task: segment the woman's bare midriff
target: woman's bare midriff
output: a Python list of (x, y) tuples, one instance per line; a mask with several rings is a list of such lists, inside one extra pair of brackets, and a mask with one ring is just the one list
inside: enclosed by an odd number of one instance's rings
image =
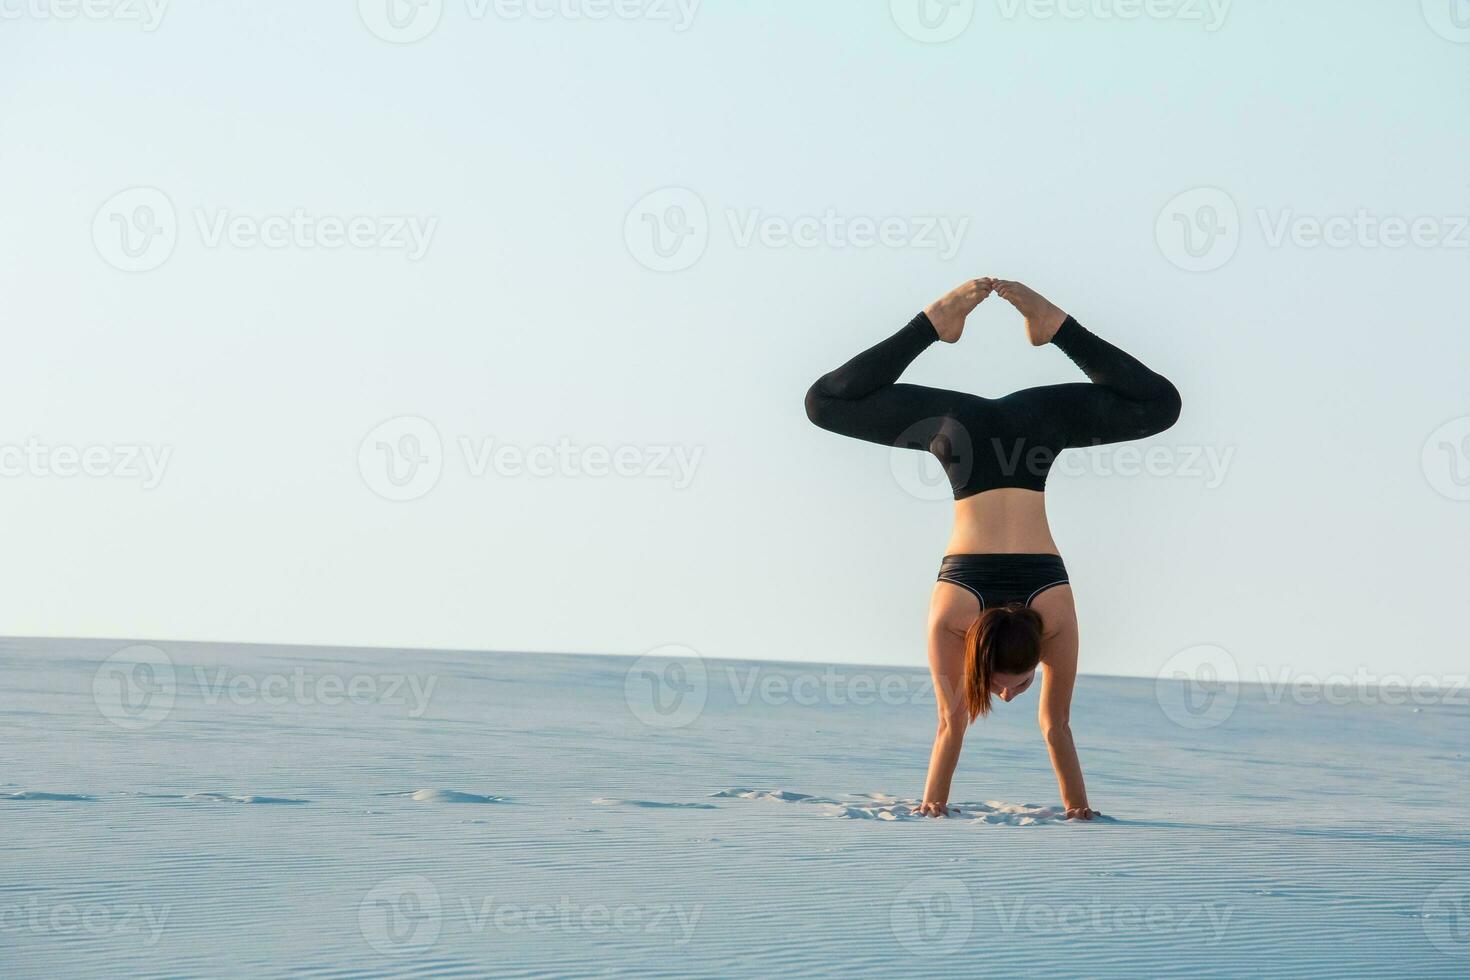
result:
[(956, 501), (954, 526), (946, 554), (1012, 553), (1017, 554), (1060, 554), (1047, 523), (1044, 493), (1016, 488), (1001, 488)]

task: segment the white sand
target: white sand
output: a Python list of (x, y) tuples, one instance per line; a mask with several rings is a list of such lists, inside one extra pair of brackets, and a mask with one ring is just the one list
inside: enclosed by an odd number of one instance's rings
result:
[[(1073, 721), (1094, 802), (1109, 819), (1088, 824), (1058, 820), (1055, 786), (1035, 728), (1035, 698), (1003, 708), (973, 734), (955, 786), (957, 817), (930, 821), (909, 814), (924, 777), (934, 707), (923, 697), (855, 705), (850, 697), (763, 697), (750, 672), (791, 692), (823, 667), (709, 664), (699, 685), (704, 704), (686, 727), (667, 727), (627, 699), (640, 677), (620, 658), (163, 645), (166, 662), (105, 661), (125, 643), (0, 641), (0, 976), (120, 976), (886, 976), (939, 972), (946, 976), (1466, 976), (1470, 970), (1470, 781), (1465, 780), (1470, 711), (1461, 705), (1275, 705), (1249, 688), (1224, 725), (1192, 731), (1169, 721), (1150, 681), (1083, 678)], [(845, 677), (917, 679), (921, 672), (842, 669)]]

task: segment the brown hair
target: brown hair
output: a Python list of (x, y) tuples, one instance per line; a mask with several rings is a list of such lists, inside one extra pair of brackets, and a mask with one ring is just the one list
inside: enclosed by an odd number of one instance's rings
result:
[(1034, 670), (1040, 661), (1042, 629), (1042, 620), (1039, 613), (1019, 602), (985, 609), (965, 634), (966, 672), (966, 698), (971, 721), (990, 712), (992, 704), (990, 686), (994, 673), (1021, 674)]

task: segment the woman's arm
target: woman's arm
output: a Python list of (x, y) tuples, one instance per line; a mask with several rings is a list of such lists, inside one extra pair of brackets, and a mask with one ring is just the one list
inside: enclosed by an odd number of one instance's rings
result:
[[(1095, 814), (1089, 806), (1082, 770), (1070, 728), (1070, 708), (1076, 675), (1079, 644), (1075, 616), (1042, 614), (1057, 624), (1057, 630), (1043, 639), (1043, 672), (1038, 719), (1048, 750), (1068, 817), (1090, 818)], [(1064, 599), (1070, 612), (1071, 596), (1055, 595), (1056, 599)], [(1055, 593), (1071, 593), (1069, 589), (1056, 589)]]
[[(947, 815), (952, 778), (960, 756), (969, 720), (964, 694), (964, 637), (968, 622), (973, 620), (978, 603), (970, 596), (955, 596), (956, 587), (947, 583), (938, 583), (932, 604), (929, 631), (929, 659), (938, 713), (938, 721), (922, 803), (915, 811), (930, 816)], [(975, 609), (965, 609), (966, 600)]]
[(961, 753), (968, 720), (962, 711), (958, 716), (941, 716), (934, 740), (922, 804), (917, 811), (930, 816), (947, 816), (952, 778)]

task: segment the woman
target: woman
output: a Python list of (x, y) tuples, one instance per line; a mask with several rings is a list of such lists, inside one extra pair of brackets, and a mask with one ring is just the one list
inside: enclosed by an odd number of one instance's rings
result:
[[(956, 498), (954, 527), (931, 602), (928, 652), (940, 714), (922, 803), (914, 812), (937, 817), (947, 815), (951, 782), (968, 725), (991, 710), (993, 696), (1007, 703), (1031, 687), (1038, 665), (1043, 666), (1039, 718), (1068, 818), (1093, 818), (1068, 720), (1078, 658), (1078, 632), (1072, 590), (1047, 522), (1043, 495), (1047, 474), (1061, 450), (1137, 439), (1167, 430), (1179, 418), (1180, 396), (1172, 384), (1127, 354), (1095, 336), (1043, 296), (1015, 281), (980, 279), (966, 283), (927, 308), (893, 336), (816, 381), (805, 398), (809, 419), (826, 430), (884, 445), (926, 450), (940, 458)], [(1056, 344), (1093, 382), (1033, 387), (996, 399), (896, 382), (905, 368), (935, 341), (958, 342), (969, 314), (994, 291), (1021, 311), (1032, 345)]]

